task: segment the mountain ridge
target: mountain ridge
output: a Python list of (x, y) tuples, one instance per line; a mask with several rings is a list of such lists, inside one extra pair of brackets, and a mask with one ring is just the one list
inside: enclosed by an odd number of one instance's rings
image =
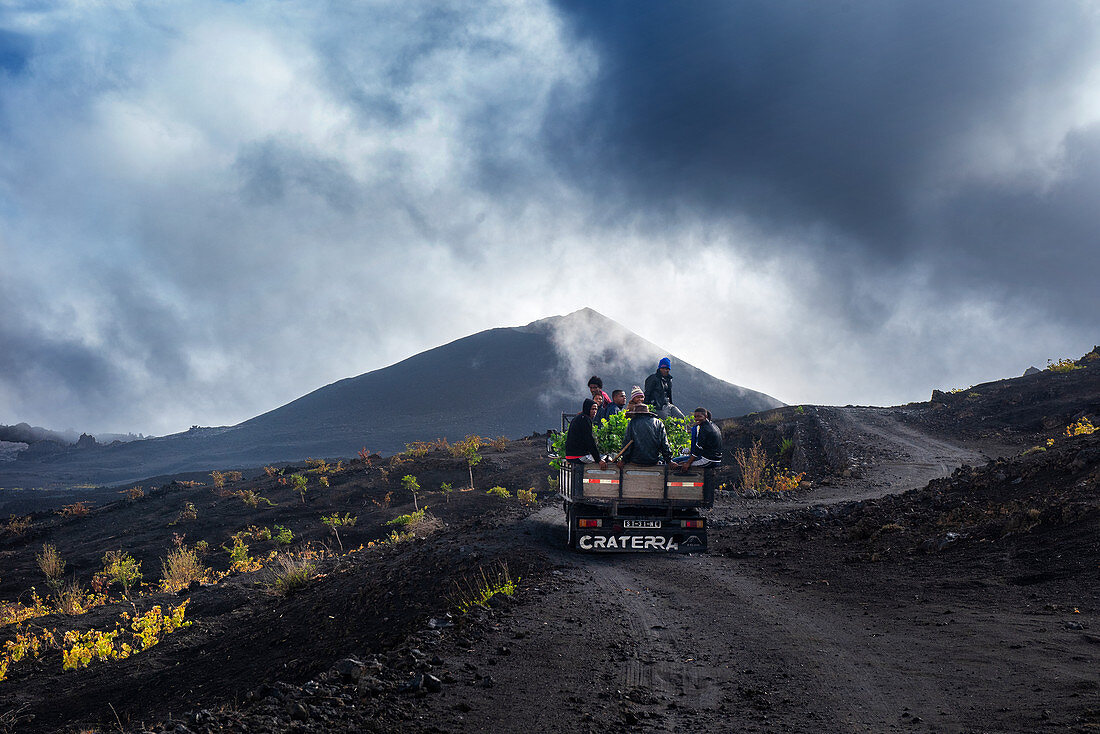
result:
[[(78, 453), (71, 451), (0, 464), (0, 486), (78, 483), (116, 484), (217, 466), (244, 468), (314, 456), (352, 456), (362, 447), (385, 454), (400, 451), (408, 441), (444, 437), (452, 440), (470, 434), (517, 437), (559, 426), (561, 411), (574, 412), (587, 395), (587, 378), (599, 373), (607, 391), (641, 385), (664, 350), (590, 308), (562, 316), (546, 317), (521, 326), (488, 329), (424, 351), (384, 367), (330, 383), (234, 426), (197, 430)], [(783, 405), (770, 396), (720, 380), (673, 356), (674, 398), (686, 411), (702, 403), (718, 417), (730, 417)]]

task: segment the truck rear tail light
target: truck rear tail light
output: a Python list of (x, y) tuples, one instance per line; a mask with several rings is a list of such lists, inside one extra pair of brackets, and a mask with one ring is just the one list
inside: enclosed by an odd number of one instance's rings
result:
[(704, 528), (704, 522), (701, 518), (696, 520), (682, 520), (682, 527), (687, 528)]
[(593, 528), (601, 526), (601, 520), (597, 519), (585, 519), (581, 518), (583, 519), (578, 519), (578, 527), (585, 528)]

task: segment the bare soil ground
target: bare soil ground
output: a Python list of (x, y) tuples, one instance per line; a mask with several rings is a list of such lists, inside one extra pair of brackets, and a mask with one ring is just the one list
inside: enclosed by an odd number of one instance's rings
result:
[[(263, 585), (262, 570), (178, 595), (149, 595), (140, 606), (191, 599), (188, 615), (196, 623), (138, 656), (62, 674), (58, 652), (14, 665), (1, 688), (0, 731), (424, 731), (924, 731), (957, 732), (1096, 731), (1100, 726), (1100, 627), (1100, 434), (1064, 437), (1065, 425), (1100, 411), (1100, 369), (976, 386), (961, 397), (895, 408), (786, 408), (723, 424), (728, 452), (757, 438), (776, 456), (783, 438), (791, 443), (784, 461), (806, 474), (811, 487), (784, 498), (741, 496), (733, 461), (722, 470), (726, 488), (709, 514), (711, 550), (706, 556), (582, 555), (565, 550), (561, 505), (548, 490), (540, 442), (515, 442), (474, 471), (480, 491), (426, 499), (447, 526), (425, 537), (326, 560), (323, 577), (291, 598), (275, 596)], [(327, 537), (316, 517), (338, 509), (361, 515), (345, 546), (382, 538), (382, 521), (412, 508), (393, 475), (384, 480), (378, 468), (356, 465), (305, 502), (267, 478), (244, 482), (279, 504), (258, 511), (202, 488), (165, 487), (141, 500), (100, 507), (85, 519), (39, 514), (27, 534), (0, 538), (0, 596), (12, 600), (40, 581), (32, 557), (45, 541), (56, 543), (79, 577), (88, 576), (107, 547), (125, 547), (141, 557), (152, 576), (177, 527), (168, 525), (187, 496), (202, 506), (187, 539), (207, 538), (214, 548), (247, 524), (283, 523), (314, 544)], [(498, 568), (503, 561), (520, 580), (518, 593), (462, 616), (454, 608), (454, 585)], [(465, 483), (462, 461), (434, 453), (399, 468), (434, 490), (441, 481)], [(37, 627), (102, 628), (119, 616), (120, 604), (75, 617), (31, 620)], [(541, 488), (540, 505), (530, 509), (483, 494), (492, 485)], [(395, 500), (388, 509), (375, 505), (391, 490)]]

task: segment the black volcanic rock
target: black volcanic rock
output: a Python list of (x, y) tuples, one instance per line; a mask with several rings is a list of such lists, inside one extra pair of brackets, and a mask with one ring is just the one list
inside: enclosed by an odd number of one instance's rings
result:
[[(0, 486), (29, 486), (68, 481), (117, 483), (199, 469), (243, 467), (314, 457), (352, 457), (361, 446), (383, 454), (402, 450), (406, 442), (444, 437), (452, 440), (470, 434), (516, 437), (560, 426), (562, 411), (575, 412), (588, 394), (587, 379), (595, 373), (602, 377), (606, 391), (640, 385), (666, 352), (589, 308), (565, 316), (548, 318), (523, 326), (484, 331), (416, 355), (394, 365), (330, 384), (276, 409), (232, 427), (195, 429), (184, 433), (44, 459), (38, 462), (17, 461), (0, 466)], [(732, 417), (783, 405), (772, 397), (724, 382), (672, 356), (674, 399), (686, 411), (703, 404), (717, 417)]]

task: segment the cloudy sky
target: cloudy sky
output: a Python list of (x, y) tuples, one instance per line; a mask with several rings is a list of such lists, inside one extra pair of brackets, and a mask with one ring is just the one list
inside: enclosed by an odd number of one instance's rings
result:
[(360, 374), (465, 335), (590, 306), (713, 374), (789, 402), (893, 404), (1046, 365), (1046, 359), (1080, 355), (1100, 341), (1100, 4), (1083, 0), (944, 0), (631, 2), (426, 2), (7, 0), (0, 8), (0, 423), (28, 422), (57, 429), (159, 433), (238, 422), (340, 378)]

